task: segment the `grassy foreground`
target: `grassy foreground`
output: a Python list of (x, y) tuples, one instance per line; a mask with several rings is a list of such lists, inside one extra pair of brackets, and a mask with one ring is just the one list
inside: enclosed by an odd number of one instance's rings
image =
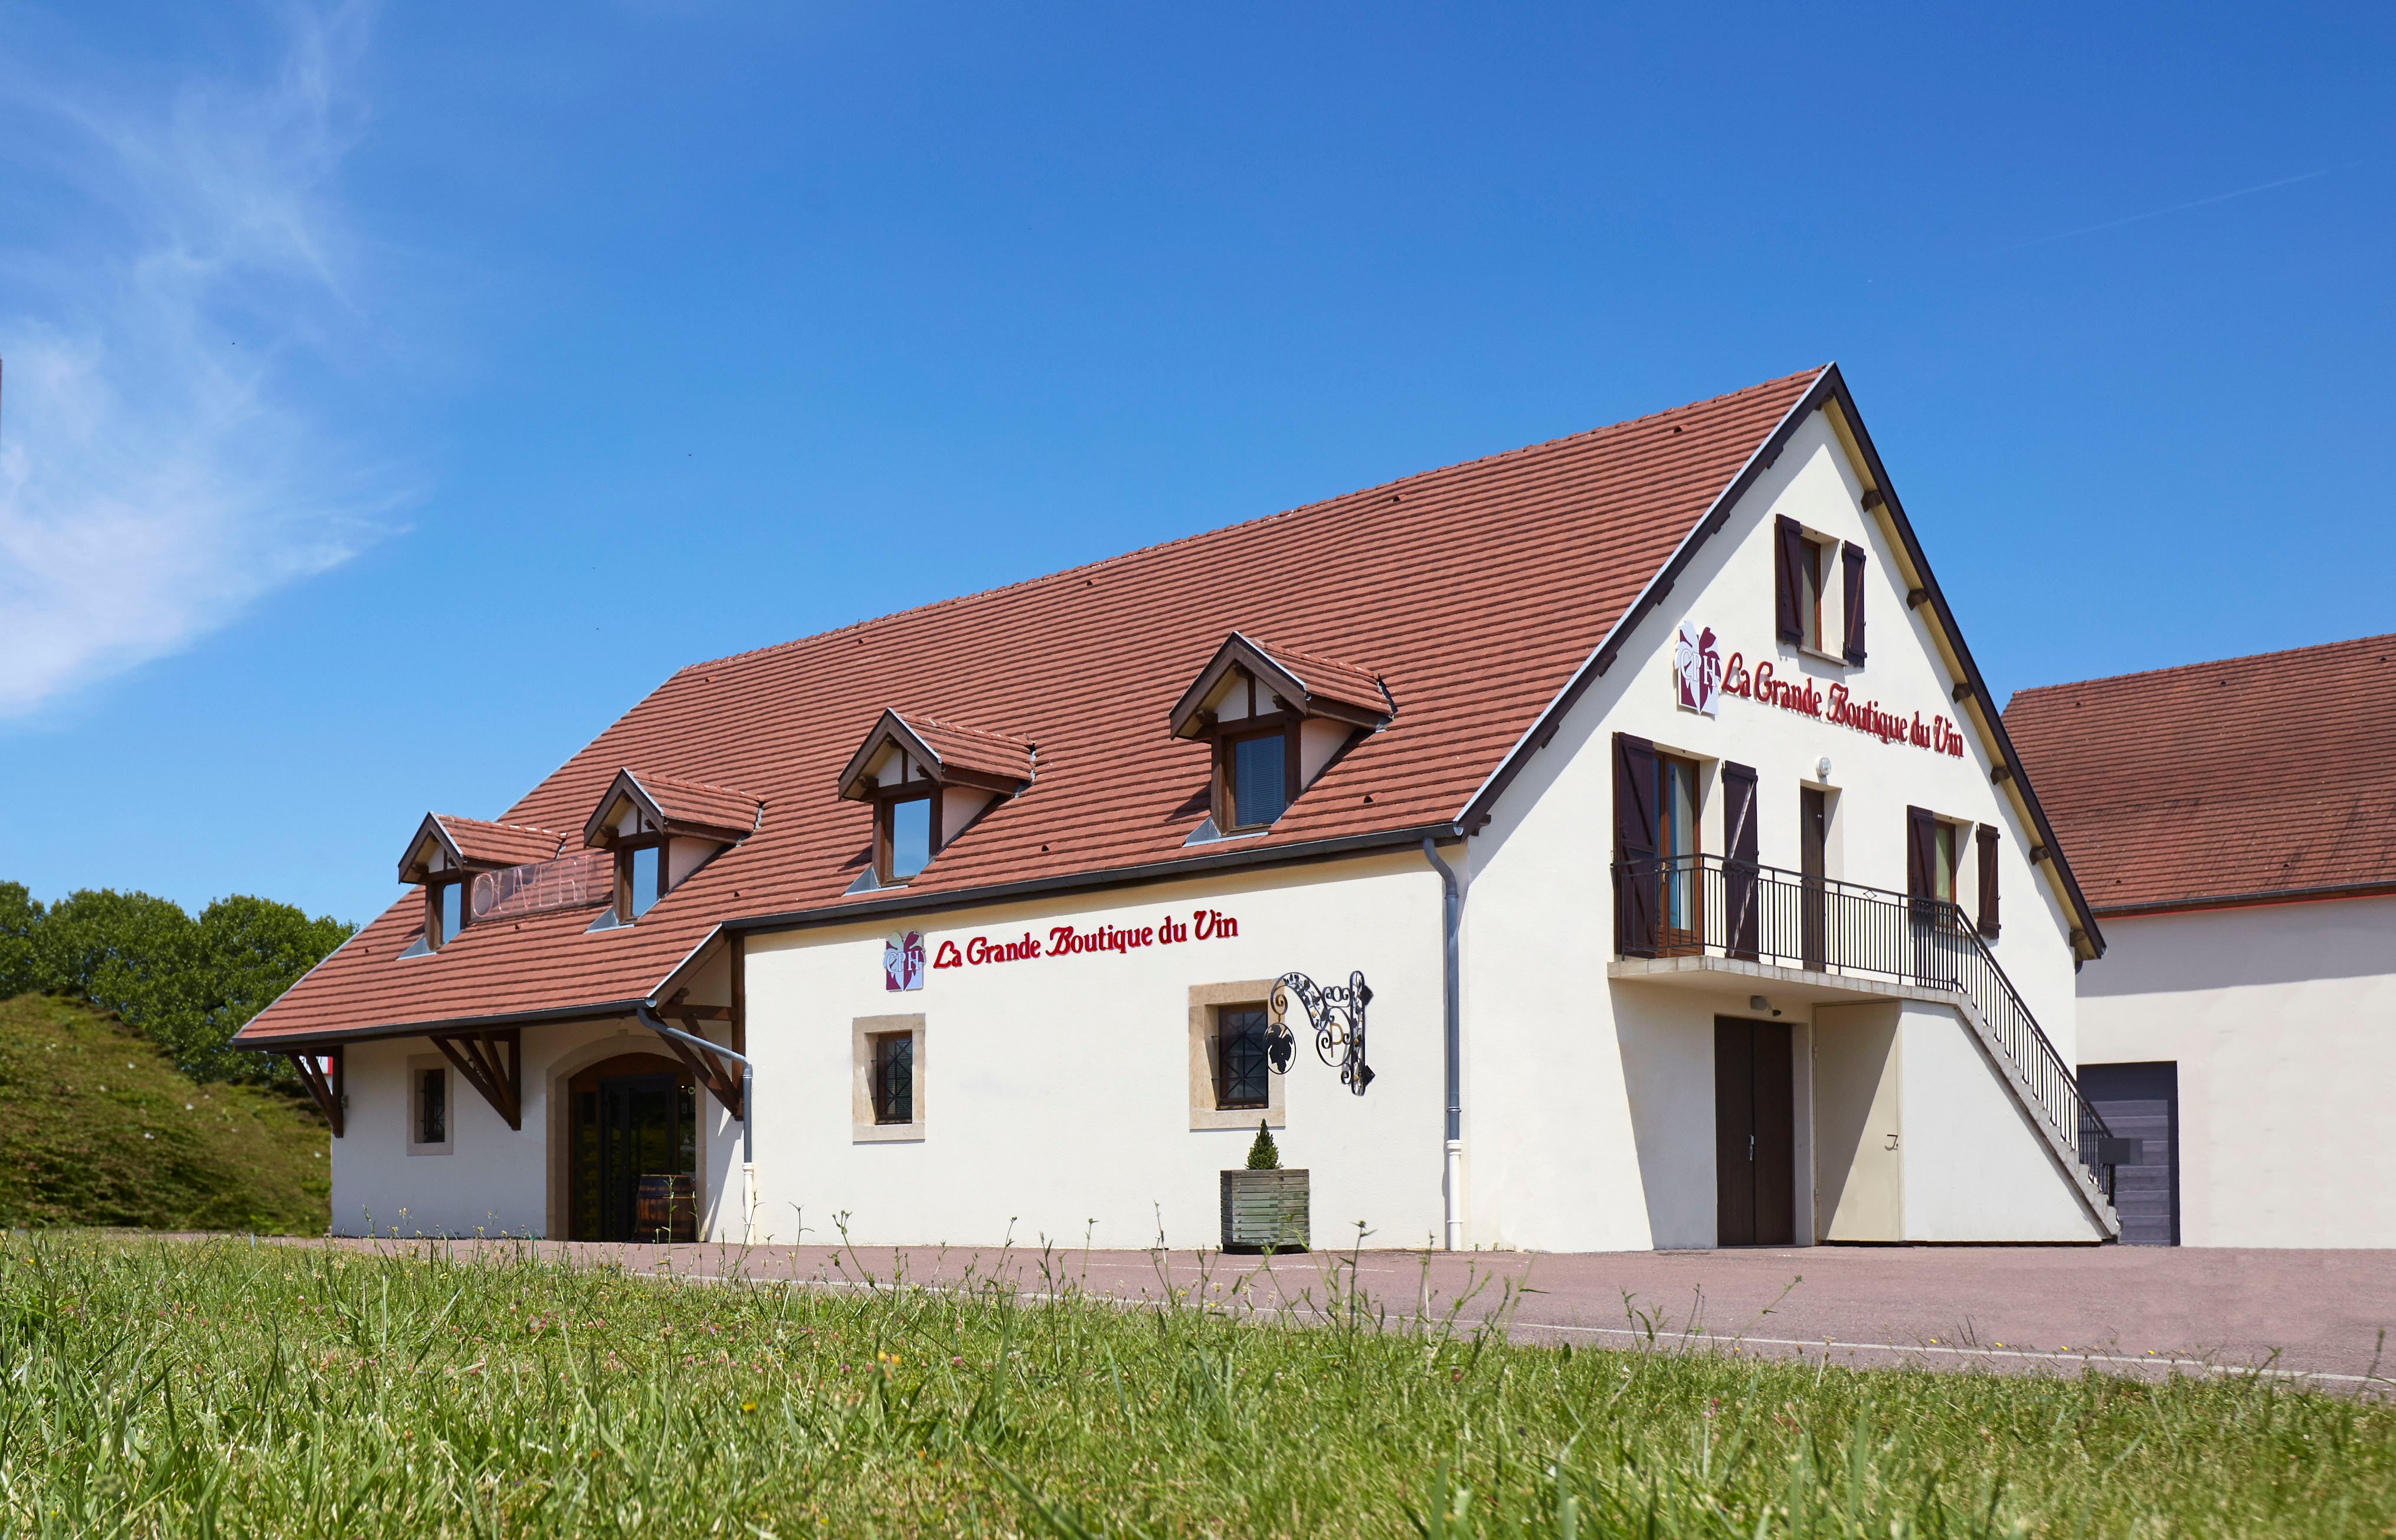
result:
[(1023, 1304), (996, 1284), (950, 1293), (677, 1284), (536, 1264), (471, 1265), (372, 1256), (334, 1247), (21, 1235), (0, 1241), (0, 1512), (10, 1533), (326, 1535), (702, 1534), (1609, 1535), (2385, 1535), (2396, 1522), (2396, 1409), (2250, 1381), (2169, 1384), (1830, 1370), (1708, 1356), (1519, 1348), (1469, 1331), (1418, 1334), (1386, 1324), (1330, 1281), (1326, 1324), (1307, 1330), (1241, 1324), (1212, 1309)]
[(321, 1117), (294, 1095), (246, 1085), (193, 1082), (153, 1043), (89, 1007), (36, 993), (0, 1001), (0, 1227), (107, 1226), (322, 1234), (329, 1219), (328, 1137)]

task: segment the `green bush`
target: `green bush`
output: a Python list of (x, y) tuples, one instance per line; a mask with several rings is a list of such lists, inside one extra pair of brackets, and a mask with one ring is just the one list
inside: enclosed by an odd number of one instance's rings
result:
[(1260, 1121), (1257, 1137), (1251, 1146), (1246, 1158), (1246, 1169), (1263, 1171), (1282, 1169), (1278, 1148), (1266, 1122)]

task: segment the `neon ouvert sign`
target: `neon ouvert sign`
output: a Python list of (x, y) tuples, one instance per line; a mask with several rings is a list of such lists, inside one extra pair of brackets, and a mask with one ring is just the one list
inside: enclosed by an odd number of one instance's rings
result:
[(1867, 734), (1884, 743), (1902, 743), (1950, 757), (1965, 756), (1964, 737), (1961, 724), (1936, 713), (1926, 723), (1917, 710), (1907, 717), (1884, 709), (1877, 700), (1857, 701), (1844, 683), (1832, 682), (1826, 691), (1812, 679), (1778, 677), (1774, 663), (1763, 660), (1750, 670), (1741, 654), (1734, 652), (1722, 670), (1721, 692)]
[(1044, 936), (1028, 930), (1013, 936), (975, 935), (961, 944), (956, 938), (942, 938), (930, 966), (936, 970), (1083, 954), (1121, 953), (1179, 943), (1232, 938), (1240, 935), (1237, 918), (1211, 909), (1199, 909), (1185, 919), (1167, 914), (1153, 924), (1138, 926), (1051, 926)]

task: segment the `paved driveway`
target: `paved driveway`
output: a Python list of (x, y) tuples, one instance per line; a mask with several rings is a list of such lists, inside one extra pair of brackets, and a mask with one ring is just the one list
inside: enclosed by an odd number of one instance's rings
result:
[[(542, 1255), (638, 1271), (713, 1279), (798, 1280), (847, 1288), (884, 1284), (899, 1276), (925, 1284), (1004, 1276), (1033, 1294), (1069, 1288), (1129, 1301), (1195, 1289), (1215, 1300), (1311, 1319), (1351, 1286), (1395, 1322), (1427, 1310), (1475, 1325), (1503, 1308), (1516, 1338), (1828, 1358), (1841, 1363), (2077, 1373), (2083, 1365), (2141, 1374), (2256, 1369), (2361, 1392), (2396, 1389), (2396, 1351), (2380, 1358), (2396, 1321), (2396, 1252), (2132, 1248), (1897, 1247), (1595, 1254), (1431, 1254), (1382, 1251), (1262, 1258), (1205, 1254), (1024, 1249), (646, 1246), (539, 1243)], [(512, 1242), (353, 1242), (356, 1246), (519, 1254)]]

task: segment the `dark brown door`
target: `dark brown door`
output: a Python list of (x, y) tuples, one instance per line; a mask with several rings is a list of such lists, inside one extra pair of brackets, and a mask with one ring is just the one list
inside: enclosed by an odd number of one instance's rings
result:
[(631, 1053), (592, 1066), (569, 1080), (568, 1175), (570, 1238), (580, 1241), (695, 1241), (697, 1091), (688, 1069), (663, 1055)]
[(1825, 966), (1827, 948), (1825, 863), (1827, 838), (1827, 796), (1823, 790), (1801, 788), (1801, 937), (1803, 968), (1821, 972)]
[(1716, 1114), (1718, 1193), (1718, 1245), (1783, 1245), (1794, 1242), (1793, 1041), (1790, 1026), (1781, 1022), (1717, 1016), (1715, 1024)]

